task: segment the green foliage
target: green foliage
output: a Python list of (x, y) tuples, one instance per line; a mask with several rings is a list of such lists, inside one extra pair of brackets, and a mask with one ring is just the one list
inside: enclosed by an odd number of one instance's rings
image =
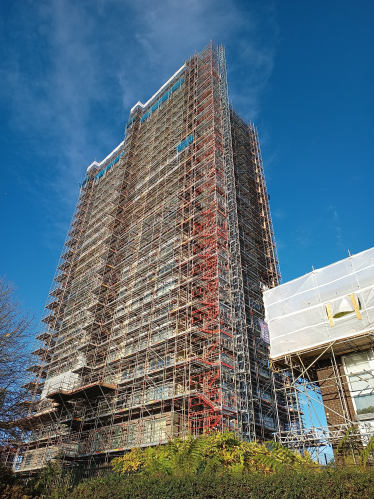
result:
[(237, 473), (245, 473), (259, 471), (270, 473), (283, 469), (290, 469), (299, 470), (307, 468), (318, 468), (317, 464), (312, 461), (309, 455), (302, 456), (274, 442), (263, 444), (243, 442), (232, 432), (217, 432), (212, 434), (195, 437), (190, 436), (185, 439), (176, 439), (163, 446), (148, 447), (144, 450), (134, 449), (122, 457), (114, 459), (112, 463), (113, 469), (120, 474), (140, 473), (150, 475), (162, 474), (170, 476), (183, 476), (187, 474), (206, 474), (229, 471)]
[(360, 454), (360, 458), (361, 464), (363, 469), (365, 469), (367, 464), (368, 459), (373, 456), (374, 448), (374, 436), (372, 436), (366, 446), (367, 447), (363, 447), (362, 438), (360, 434), (359, 429), (355, 426), (351, 426), (347, 431), (343, 438), (339, 443), (336, 449), (338, 455), (340, 452), (343, 456), (343, 460), (345, 464), (348, 464), (347, 459), (347, 454), (355, 450)]
[[(349, 468), (332, 466), (323, 468), (314, 462), (307, 453), (302, 456), (273, 441), (264, 444), (243, 442), (234, 434), (217, 432), (195, 438), (190, 436), (185, 439), (175, 439), (167, 444), (143, 449), (137, 448), (112, 462), (112, 472), (79, 483), (72, 491), (69, 487), (72, 483), (70, 474), (65, 472), (59, 458), (51, 462), (28, 483), (27, 489), (17, 483), (12, 471), (3, 472), (3, 484), (0, 488), (0, 497), (6, 499), (153, 499), (211, 499), (215, 498), (230, 499), (324, 499), (347, 498), (374, 499), (374, 468), (366, 469), (367, 460), (374, 448), (374, 437), (370, 441), (361, 456), (362, 467)], [(355, 430), (350, 428), (338, 450), (348, 445)]]
[(0, 465), (0, 499), (31, 499), (30, 490), (22, 485), (17, 483), (17, 479), (15, 475), (11, 469), (5, 468)]
[(367, 471), (329, 468), (317, 472), (313, 469), (297, 471), (291, 470), (265, 474), (261, 472), (245, 473), (238, 474), (230, 472), (191, 474), (177, 476), (140, 474), (124, 475), (113, 473), (106, 476), (82, 482), (65, 499), (211, 499), (215, 498), (226, 499), (334, 499), (342, 498), (347, 499), (374, 499), (374, 471)]
[(340, 452), (345, 449), (344, 448), (347, 443), (351, 439), (352, 435), (356, 433), (357, 429), (355, 426), (351, 426), (346, 432), (344, 436), (337, 446), (337, 452)]
[(374, 413), (374, 406), (370, 406), (363, 409), (359, 410), (357, 410), (357, 414), (359, 415), (361, 414), (365, 414)]
[(362, 452), (360, 458), (361, 456), (361, 462), (363, 469), (365, 469), (368, 459), (372, 454), (374, 450), (374, 436), (372, 436), (369, 441), (367, 445)]
[(49, 499), (64, 499), (68, 492), (70, 480), (70, 474), (64, 471), (60, 456), (57, 456), (57, 458), (49, 462), (46, 467), (40, 470), (33, 479), (30, 484), (32, 491), (33, 497), (45, 497)]
[(5, 469), (0, 467), (0, 499), (65, 499), (69, 491), (70, 479), (70, 473), (65, 471), (59, 456), (54, 460), (49, 462), (47, 466), (27, 480), (27, 486), (23, 485), (23, 480), (9, 468)]
[(28, 491), (21, 485), (11, 485), (13, 486), (8, 485), (4, 486), (0, 485), (0, 497), (3, 499), (30, 499), (33, 497), (30, 495), (28, 495)]

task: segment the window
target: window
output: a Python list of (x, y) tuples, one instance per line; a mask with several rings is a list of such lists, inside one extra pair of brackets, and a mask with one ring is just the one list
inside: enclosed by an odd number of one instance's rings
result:
[(135, 441), (136, 428), (136, 424), (129, 424), (128, 426), (127, 424), (126, 443), (128, 445), (134, 445)]
[(263, 417), (264, 426), (271, 429), (274, 429), (274, 422), (273, 418), (266, 416)]
[(354, 391), (361, 391), (365, 390), (374, 389), (374, 377), (371, 372), (367, 373), (363, 373), (358, 375), (353, 376), (349, 376), (349, 381), (351, 386), (351, 390)]
[(374, 412), (374, 360), (372, 360), (372, 350), (366, 350), (368, 351), (354, 353), (343, 356), (345, 369), (349, 383), (349, 387), (356, 409), (356, 414), (364, 414)]
[(125, 368), (122, 374), (122, 380), (126, 380), (131, 378), (132, 372), (131, 368), (130, 367), (126, 367), (128, 368)]
[(164, 440), (166, 437), (166, 422), (165, 418), (160, 418), (155, 420), (146, 420), (144, 423), (144, 430), (143, 443), (159, 442), (160, 440)]
[(351, 392), (366, 392), (363, 394), (367, 394), (367, 390), (374, 390), (374, 375), (372, 362), (369, 357), (371, 351), (368, 352), (361, 352), (348, 355), (344, 357), (345, 369), (347, 374), (349, 374), (348, 378)]
[(270, 376), (270, 371), (267, 370), (263, 368), (259, 368), (258, 370), (259, 374), (265, 377), (269, 378)]
[(140, 394), (138, 393), (133, 395), (132, 404), (134, 406), (140, 405), (142, 401), (142, 398)]
[(160, 296), (168, 292), (175, 287), (175, 281), (172, 281), (168, 283), (157, 289), (156, 296)]
[(233, 366), (234, 364), (234, 358), (230, 355), (224, 352), (221, 353), (221, 358), (222, 362), (226, 362), (225, 363)]
[(152, 442), (152, 421), (148, 420), (149, 421), (145, 421), (144, 426), (144, 430), (143, 441), (144, 443), (148, 443)]
[(26, 453), (24, 464), (24, 467), (26, 467), (30, 466), (33, 460), (33, 453), (31, 452), (27, 452), (29, 453)]
[(161, 341), (167, 337), (168, 333), (168, 329), (166, 329), (168, 328), (164, 329), (160, 331), (159, 332), (159, 341)]
[(160, 386), (156, 388), (154, 394), (156, 400), (164, 399), (168, 397), (169, 393), (169, 387), (167, 386)]
[(153, 401), (155, 398), (155, 391), (154, 387), (152, 387), (147, 390), (147, 394), (146, 399), (147, 397), (147, 402)]
[(52, 459), (57, 455), (57, 450), (54, 448), (50, 449), (47, 449), (46, 451), (45, 458), (45, 462), (49, 462)]
[(114, 431), (113, 435), (112, 448), (116, 448), (121, 447), (122, 443), (122, 428), (116, 428)]
[(105, 413), (110, 411), (110, 406), (107, 402), (106, 400), (102, 400), (104, 401), (100, 401), (98, 405), (98, 414), (105, 414)]
[(235, 387), (233, 383), (228, 383), (224, 381), (222, 384), (222, 402), (224, 406), (228, 407), (235, 408), (236, 404), (235, 403)]
[(175, 262), (172, 262), (159, 270), (158, 274), (161, 275), (165, 274), (166, 273), (170, 270), (174, 268), (175, 266)]
[(124, 352), (125, 357), (126, 356), (133, 352), (133, 344), (129, 343), (131, 344), (126, 345)]
[(266, 402), (271, 403), (271, 398), (270, 394), (265, 392), (261, 392), (261, 399)]
[(163, 419), (159, 419), (155, 420), (154, 429), (153, 441), (157, 441), (164, 440), (166, 437), (166, 422), (165, 418), (161, 418)]
[(366, 395), (360, 395), (356, 397), (354, 397), (354, 401), (356, 406), (356, 411), (358, 415), (363, 414), (374, 413), (374, 394), (368, 394)]
[(116, 356), (116, 351), (114, 350), (110, 352), (109, 352), (107, 360), (107, 364), (108, 363), (112, 361), (115, 360)]
[(148, 338), (144, 337), (143, 338), (139, 340), (138, 349), (141, 350), (145, 348), (147, 344), (147, 339)]
[(94, 451), (98, 451), (100, 450), (100, 446), (102, 437), (102, 433), (101, 432), (97, 432), (94, 436), (94, 439), (92, 449)]
[(370, 370), (370, 363), (368, 357), (368, 352), (358, 352), (360, 353), (355, 353), (344, 356), (344, 361), (347, 374), (353, 374), (365, 371)]

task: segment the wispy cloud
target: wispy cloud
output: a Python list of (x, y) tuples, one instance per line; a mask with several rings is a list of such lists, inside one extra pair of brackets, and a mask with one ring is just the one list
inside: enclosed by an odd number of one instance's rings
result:
[(346, 248), (343, 242), (341, 225), (336, 208), (335, 207), (330, 205), (330, 210), (332, 213), (332, 222), (333, 228), (335, 235), (335, 241), (337, 245), (337, 246)]
[(283, 209), (279, 208), (277, 208), (272, 211), (272, 213), (273, 217), (277, 219), (285, 219), (287, 217), (286, 213)]
[[(211, 40), (225, 45), (227, 50), (228, 72), (230, 83), (230, 97), (247, 119), (255, 119), (260, 109), (260, 97), (267, 85), (273, 67), (278, 34), (273, 2), (265, 2), (260, 6), (255, 7), (232, 0), (193, 0), (187, 4), (170, 0), (155, 2), (144, 0), (136, 3), (134, 11), (136, 22), (135, 36), (143, 55), (135, 62), (143, 75), (145, 67), (147, 76), (153, 80), (158, 79), (160, 84), (174, 70), (178, 68), (182, 59), (201, 49)], [(263, 37), (264, 30), (268, 36)]]
[[(192, 0), (187, 4), (170, 0), (159, 1), (141, 0), (134, 3), (127, 0), (84, 0), (77, 2), (70, 0), (30, 0), (11, 7), (6, 31), (2, 30), (9, 48), (0, 74), (3, 84), (3, 98), (8, 110), (8, 124), (19, 141), (24, 141), (25, 150), (18, 153), (19, 179), (31, 195), (38, 197), (58, 232), (65, 225), (66, 216), (59, 217), (58, 213), (71, 213), (77, 196), (76, 184), (80, 181), (89, 163), (96, 158), (100, 160), (121, 141), (129, 110), (137, 100), (146, 101), (195, 50), (199, 50), (212, 39), (217, 43), (224, 43), (227, 51), (230, 96), (247, 119), (255, 119), (259, 112), (261, 95), (268, 82), (272, 70), (277, 37), (277, 30), (272, 2), (265, 3), (263, 7), (251, 7), (233, 0)], [(265, 23), (267, 35), (265, 40), (261, 34)]]
[(298, 247), (302, 248), (306, 248), (313, 244), (314, 240), (313, 234), (310, 228), (306, 227), (299, 229), (296, 236), (296, 240)]

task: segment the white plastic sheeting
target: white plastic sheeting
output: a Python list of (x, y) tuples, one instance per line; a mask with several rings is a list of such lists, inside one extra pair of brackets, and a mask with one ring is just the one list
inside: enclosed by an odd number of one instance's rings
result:
[(66, 372), (51, 378), (46, 381), (40, 398), (43, 399), (48, 396), (48, 394), (52, 393), (59, 390), (70, 391), (78, 387), (79, 386), (80, 376), (72, 371), (68, 371)]
[(314, 348), (342, 339), (361, 334), (374, 329), (374, 248), (370, 249), (321, 269), (316, 270), (299, 278), (264, 292), (265, 313), (270, 335), (270, 356), (275, 359), (289, 354)]

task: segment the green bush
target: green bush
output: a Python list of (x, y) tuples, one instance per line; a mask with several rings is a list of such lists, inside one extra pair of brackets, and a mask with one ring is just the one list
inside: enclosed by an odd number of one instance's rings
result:
[(178, 499), (211, 499), (215, 498), (230, 499), (331, 499), (339, 498), (351, 499), (374, 499), (374, 471), (363, 472), (358, 469), (349, 470), (345, 469), (326, 469), (321, 472), (309, 471), (295, 471), (279, 472), (267, 475), (260, 473), (240, 474), (230, 473), (204, 475), (188, 474), (184, 476), (174, 476), (120, 475), (114, 472), (104, 477), (89, 480), (81, 483), (66, 497), (70, 499)]
[(63, 499), (67, 496), (70, 480), (69, 473), (63, 473), (63, 467), (59, 457), (57, 460), (49, 462), (47, 466), (31, 476), (27, 481), (27, 485), (24, 485), (25, 480), (13, 472), (11, 468), (4, 468), (0, 466), (0, 499)]
[[(159, 499), (210, 499), (217, 498), (228, 499), (245, 498), (252, 499), (326, 499), (345, 498), (374, 499), (374, 468), (366, 469), (374, 449), (374, 438), (370, 440), (361, 455), (361, 466), (352, 468), (331, 466), (324, 468), (312, 460), (307, 452), (302, 456), (273, 441), (262, 444), (243, 442), (231, 432), (217, 433), (173, 440), (166, 444), (143, 449), (137, 448), (112, 461), (112, 470), (101, 470), (100, 475), (75, 485), (81, 477), (78, 470), (69, 471), (59, 457), (33, 476), (25, 489), (11, 471), (3, 472), (0, 481), (0, 499), (24, 499), (28, 498), (59, 499)], [(337, 448), (343, 452), (351, 435), (356, 430), (349, 429)]]
[(7, 468), (0, 466), (0, 499), (28, 499), (32, 497), (29, 489), (25, 487), (21, 484), (17, 483), (17, 477), (9, 467)]
[(272, 473), (280, 469), (296, 470), (320, 468), (318, 464), (313, 461), (307, 452), (302, 456), (273, 441), (262, 444), (254, 442), (243, 442), (232, 432), (216, 432), (195, 437), (190, 436), (185, 439), (176, 438), (165, 445), (161, 445), (150, 447), (144, 449), (138, 448), (133, 449), (122, 457), (117, 458), (112, 461), (113, 469), (121, 474), (139, 473), (153, 475), (160, 473), (171, 476), (175, 475), (182, 476), (187, 473), (206, 474), (230, 471), (236, 473), (255, 472)]

